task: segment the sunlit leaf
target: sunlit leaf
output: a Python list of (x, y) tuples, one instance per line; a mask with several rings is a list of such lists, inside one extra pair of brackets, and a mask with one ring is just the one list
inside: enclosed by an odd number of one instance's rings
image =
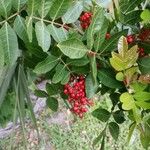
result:
[(56, 42), (61, 42), (67, 40), (68, 36), (68, 31), (62, 27), (58, 28), (52, 24), (50, 25), (48, 25), (47, 28), (49, 32), (52, 36)]
[(2, 43), (3, 51), (4, 49), (5, 58), (5, 62), (6, 64), (10, 64), (13, 65), (16, 61), (19, 55), (18, 44), (18, 42), (17, 37), (14, 31), (8, 23), (6, 22), (0, 30), (0, 38)]
[(63, 14), (62, 20), (64, 24), (74, 23), (79, 17), (83, 10), (83, 2), (79, 1), (75, 2), (73, 4), (64, 15)]
[(87, 54), (88, 49), (86, 47), (80, 40), (76, 39), (71, 39), (61, 42), (57, 45), (63, 53), (67, 56), (72, 59), (77, 59), (82, 57), (85, 56), (86, 52)]
[(122, 108), (125, 110), (130, 110), (134, 108), (135, 107), (135, 103), (134, 99), (132, 95), (126, 92), (122, 94), (121, 93), (120, 100), (123, 104), (122, 103)]
[(53, 5), (52, 5), (49, 13), (51, 18), (54, 20), (57, 19), (65, 14), (68, 8), (70, 7), (72, 0), (60, 0), (62, 1), (58, 0), (54, 0)]
[(43, 49), (44, 52), (47, 52), (49, 50), (51, 42), (51, 40), (49, 32), (45, 24), (43, 23), (45, 22), (40, 21), (35, 24), (35, 29), (36, 35), (38, 42), (39, 46)]

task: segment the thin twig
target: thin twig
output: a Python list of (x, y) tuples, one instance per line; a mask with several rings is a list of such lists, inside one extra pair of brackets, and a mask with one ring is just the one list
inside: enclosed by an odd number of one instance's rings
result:
[(70, 73), (72, 72), (68, 66), (62, 59), (61, 57), (60, 60), (68, 70)]

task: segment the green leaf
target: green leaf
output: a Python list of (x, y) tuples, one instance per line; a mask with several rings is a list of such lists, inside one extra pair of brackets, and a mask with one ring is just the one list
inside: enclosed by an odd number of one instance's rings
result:
[(5, 63), (8, 64), (13, 65), (16, 61), (19, 55), (18, 44), (17, 36), (16, 35), (14, 31), (11, 27), (6, 21), (5, 23), (1, 29), (0, 30), (0, 37), (2, 44), (5, 55)]
[(128, 142), (129, 143), (132, 137), (134, 131), (136, 127), (136, 123), (134, 121), (129, 127), (129, 132), (127, 140)]
[(47, 52), (49, 50), (51, 42), (51, 40), (49, 32), (45, 24), (43, 23), (45, 22), (40, 21), (35, 24), (35, 29), (36, 35), (38, 42), (39, 46), (43, 49), (44, 52)]
[(122, 103), (122, 108), (125, 110), (130, 110), (135, 108), (135, 103), (134, 99), (132, 95), (126, 92), (122, 94), (121, 93), (120, 100), (123, 104)]
[(123, 111), (119, 110), (118, 110), (114, 112), (113, 113), (113, 117), (115, 121), (119, 124), (122, 124), (125, 120), (124, 116), (125, 118)]
[(52, 35), (52, 36), (56, 42), (59, 42), (57, 43), (67, 40), (68, 36), (68, 31), (66, 30), (62, 27), (58, 28), (56, 27), (52, 24), (51, 24), (47, 26), (47, 28), (49, 31), (50, 35)]
[(94, 146), (98, 144), (98, 142), (100, 142), (103, 137), (103, 135), (104, 137), (106, 133), (105, 132), (107, 131), (104, 130), (98, 135), (99, 136), (95, 138), (92, 145)]
[(94, 84), (96, 84), (97, 80), (97, 67), (96, 56), (95, 55), (89, 58), (90, 60), (91, 72), (93, 79)]
[(149, 74), (150, 72), (150, 57), (145, 57), (141, 58), (138, 62), (139, 66), (139, 68), (142, 74)]
[(145, 22), (149, 22), (150, 20), (150, 10), (146, 9), (142, 11), (144, 12), (141, 13), (141, 17)]
[(93, 17), (91, 18), (93, 18), (91, 23), (88, 29), (87, 34), (87, 46), (89, 49), (90, 51), (92, 49), (94, 42), (94, 35), (98, 29), (99, 30), (100, 30), (103, 24), (105, 16), (104, 18), (104, 10), (102, 8), (98, 7)]
[(92, 112), (92, 115), (98, 119), (103, 122), (105, 122), (109, 120), (111, 114), (110, 113), (110, 112), (105, 109), (99, 108), (95, 110)]
[(43, 74), (50, 71), (51, 70), (56, 66), (59, 61), (59, 58), (56, 57), (52, 55), (49, 55), (46, 59), (38, 64), (37, 65), (34, 70), (35, 73), (39, 74)]
[(58, 64), (56, 68), (56, 71), (52, 79), (52, 82), (56, 84), (57, 83), (64, 79), (64, 77), (66, 74), (65, 66), (61, 64)]
[(38, 12), (41, 18), (45, 18), (49, 11), (54, 1), (55, 0), (48, 1), (50, 0), (42, 0), (40, 1), (40, 5), (38, 11)]
[(33, 42), (32, 41), (33, 36), (32, 38), (33, 34), (32, 36), (33, 33), (33, 24), (32, 26), (33, 22), (33, 17), (32, 19), (33, 15), (35, 15), (38, 9), (38, 7), (40, 3), (39, 2), (41, 1), (32, 0), (28, 0), (27, 7), (28, 5), (27, 10), (28, 16), (26, 18), (26, 22), (25, 20), (26, 24), (27, 32), (29, 40), (29, 42)]
[[(135, 65), (136, 62), (138, 58), (137, 47), (138, 49), (137, 45), (136, 45), (132, 47), (128, 50), (128, 46), (126, 38), (122, 36), (119, 40), (118, 45), (118, 52), (120, 53), (112, 52), (112, 58), (110, 58), (110, 62), (113, 67), (114, 69), (115, 67), (115, 70), (119, 71), (123, 71), (123, 70), (131, 68), (134, 64)], [(129, 73), (126, 74), (132, 74), (129, 76), (132, 76), (136, 71), (138, 69), (134, 67), (134, 68), (127, 72)]]
[(120, 94), (119, 93), (115, 93), (115, 92), (111, 94), (109, 95), (111, 96), (109, 96), (112, 102), (113, 106), (116, 106), (119, 101)]
[(24, 42), (28, 42), (28, 38), (27, 31), (25, 23), (25, 19), (22, 17), (18, 15), (15, 19), (14, 24), (14, 29), (17, 34), (21, 40), (22, 39)]
[(56, 0), (52, 3), (54, 4), (52, 5), (49, 13), (51, 18), (54, 20), (55, 20), (64, 15), (69, 7), (70, 7), (72, 0), (60, 0), (62, 1), (58, 0)]
[(35, 90), (34, 93), (37, 97), (39, 97), (43, 98), (48, 96), (48, 95), (45, 91), (39, 90)]
[(100, 51), (102, 44), (105, 40), (106, 35), (109, 23), (108, 19), (104, 18), (103, 24), (102, 25), (100, 31), (99, 30), (97, 34), (96, 32), (96, 38), (94, 44), (95, 51), (98, 52), (99, 49)]
[(25, 23), (26, 25), (27, 33), (29, 41), (30, 42), (32, 42), (33, 34), (32, 36), (33, 32), (33, 28), (32, 21), (33, 21), (31, 15), (30, 17), (26, 17)]
[(120, 55), (114, 52), (112, 52), (112, 58), (110, 58), (110, 63), (113, 68), (118, 71), (122, 71), (125, 70), (126, 66), (128, 69), (128, 67), (127, 63), (129, 62), (124, 62), (122, 58), (121, 59)]
[(86, 91), (86, 96), (89, 98), (93, 98), (93, 97), (96, 93), (98, 86), (97, 82), (96, 84), (94, 84), (91, 74), (89, 74), (86, 78), (85, 86), (86, 88), (85, 87)]
[[(135, 108), (134, 106), (132, 110), (134, 119), (138, 125), (142, 120), (141, 115), (141, 110), (137, 107), (135, 105)], [(136, 100), (135, 103), (136, 105)]]
[(4, 77), (2, 83), (0, 87), (0, 106), (1, 108), (1, 104), (2, 104), (4, 100), (8, 89), (10, 85), (10, 83), (12, 80), (12, 78), (14, 74), (16, 67), (16, 63), (12, 66), (7, 67), (5, 73), (4, 72)]
[(49, 96), (50, 96), (58, 94), (58, 86), (55, 84), (51, 84), (47, 83), (46, 86), (46, 90)]
[(120, 20), (122, 23), (128, 25), (126, 24), (133, 25), (134, 25), (142, 20), (140, 16), (140, 15), (142, 11), (143, 10), (136, 10), (134, 11), (133, 11), (129, 13), (124, 15), (125, 14), (120, 14)]
[(136, 101), (135, 104), (140, 107), (144, 109), (150, 109), (150, 102), (140, 101)]
[(13, 4), (12, 2), (14, 8), (15, 8), (16, 11), (17, 9), (18, 13), (20, 9), (26, 4), (27, 0), (13, 0)]
[(118, 124), (114, 122), (110, 122), (108, 125), (110, 133), (115, 140), (117, 140), (119, 135), (119, 128)]
[(69, 59), (68, 57), (67, 62), (68, 65), (77, 66), (84, 66), (88, 64), (89, 63), (89, 59), (86, 57), (84, 57), (80, 59)]
[[(131, 67), (126, 70), (125, 70), (124, 74), (126, 78), (126, 81), (131, 81), (134, 76), (138, 71), (139, 73), (139, 69), (138, 66), (134, 66), (133, 64), (133, 67)], [(132, 63), (130, 63), (129, 65), (130, 67)], [(135, 62), (134, 61), (134, 63), (135, 63)]]
[(137, 94), (137, 92), (140, 92), (146, 89), (147, 88), (147, 84), (143, 84), (139, 82), (134, 82), (134, 84), (133, 82), (131, 86)]
[(58, 100), (56, 98), (50, 97), (49, 97), (46, 102), (47, 106), (53, 111), (57, 111), (58, 109)]
[(71, 39), (61, 42), (57, 45), (63, 53), (65, 55), (72, 59), (76, 59), (81, 58), (86, 54), (88, 50), (85, 46), (80, 40), (76, 39)]
[(62, 80), (61, 79), (61, 84), (65, 85), (66, 84), (69, 82), (70, 78), (70, 72), (69, 71), (65, 71), (63, 76), (64, 76)]
[[(145, 117), (144, 118), (143, 126), (141, 126), (145, 128), (143, 128), (142, 128), (141, 133), (141, 138), (140, 136), (142, 144), (146, 150), (147, 149), (148, 149), (150, 145), (150, 116), (149, 115)], [(144, 129), (144, 133), (143, 130), (143, 129)]]
[(39, 9), (40, 1), (34, 0), (28, 0), (27, 7), (28, 5), (27, 10), (27, 12), (30, 17), (31, 17), (36, 14), (37, 10)]
[(0, 16), (2, 16), (6, 18), (8, 18), (12, 7), (12, 0), (6, 0), (8, 1), (4, 0), (0, 0)]
[(119, 39), (122, 35), (126, 35), (128, 31), (129, 30), (124, 30), (122, 31), (121, 31), (113, 35), (112, 35), (110, 39), (105, 40), (100, 49), (101, 52), (110, 51), (112, 51), (116, 49), (116, 46)]
[(137, 101), (145, 101), (150, 100), (150, 93), (149, 92), (145, 92), (139, 91), (140, 92), (136, 92), (133, 96)]
[(122, 72), (118, 72), (116, 75), (116, 80), (121, 81), (123, 81), (125, 76), (124, 75)]
[(118, 45), (118, 51), (120, 55), (124, 58), (128, 50), (128, 43), (126, 37), (122, 36), (119, 38)]
[(2, 47), (2, 43), (0, 39), (0, 77), (2, 75), (3, 69), (5, 62), (5, 57), (4, 52)]
[(112, 88), (122, 88), (123, 86), (123, 84), (115, 79), (114, 71), (113, 73), (111, 70), (107, 69), (100, 69), (102, 70), (98, 71), (98, 77), (101, 82), (106, 86)]
[(140, 4), (146, 0), (127, 0), (129, 1), (124, 0), (120, 0), (119, 2), (120, 10), (123, 14), (125, 14), (129, 12), (134, 10), (134, 8), (138, 6)]
[(68, 24), (73, 23), (78, 19), (83, 10), (83, 2), (79, 1), (75, 2), (73, 4), (68, 10), (62, 17), (62, 20), (64, 24)]
[(29, 91), (26, 77), (24, 72), (24, 68), (21, 66), (19, 66), (21, 71), (20, 73), (21, 77), (22, 86), (21, 90), (24, 90), (25, 97), (27, 101), (27, 106), (29, 109), (31, 117), (33, 123), (35, 128), (37, 131), (38, 137), (39, 135), (36, 119), (35, 116), (33, 109), (32, 103), (30, 98), (30, 94)]

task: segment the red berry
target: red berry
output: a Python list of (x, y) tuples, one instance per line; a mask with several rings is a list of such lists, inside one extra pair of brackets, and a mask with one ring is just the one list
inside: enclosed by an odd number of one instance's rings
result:
[(80, 113), (79, 116), (82, 120), (83, 117), (83, 113)]
[(68, 94), (68, 90), (66, 88), (64, 91), (64, 94)]
[(135, 39), (136, 38), (132, 35), (128, 35), (126, 38), (128, 43), (129, 44), (133, 43)]
[(143, 48), (140, 48), (138, 49), (139, 57), (141, 57), (145, 56), (145, 53)]
[(147, 41), (150, 37), (150, 29), (146, 28), (142, 28), (139, 34), (138, 38), (142, 41)]
[(87, 108), (83, 108), (85, 107), (81, 108), (82, 113), (83, 112), (87, 112)]
[(107, 40), (111, 38), (111, 36), (108, 32), (105, 37)]

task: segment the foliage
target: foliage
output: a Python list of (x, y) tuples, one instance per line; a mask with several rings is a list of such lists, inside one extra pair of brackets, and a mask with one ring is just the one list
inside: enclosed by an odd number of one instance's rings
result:
[[(46, 91), (42, 91), (38, 89), (35, 90), (35, 94), (40, 97), (46, 97), (48, 107), (57, 112), (58, 106), (57, 96), (62, 97), (67, 107), (69, 108), (69, 104), (67, 100), (67, 96), (63, 93), (63, 87), (68, 83), (72, 76), (85, 76), (85, 85), (84, 92), (86, 92), (86, 96), (92, 100), (95, 94), (99, 92), (103, 95), (106, 93), (109, 94), (112, 104), (111, 110), (107, 110), (101, 107), (93, 111), (92, 115), (101, 121), (105, 122), (104, 128), (94, 143), (101, 140), (101, 149), (104, 149), (106, 138), (106, 129), (108, 128), (112, 137), (116, 140), (118, 139), (120, 124), (124, 122), (124, 114), (128, 114), (128, 119), (132, 121), (129, 131), (129, 141), (135, 128), (138, 128), (141, 138), (141, 142), (144, 148), (148, 148), (150, 144), (150, 138), (147, 134), (149, 130), (150, 90), (150, 68), (148, 64), (150, 63), (150, 41), (149, 6), (146, 0), (128, 0), (110, 1), (102, 2), (98, 0), (91, 0), (87, 1), (83, 0), (76, 1), (70, 0), (15, 0), (16, 1), (8, 0), (0, 0), (0, 49), (1, 55), (0, 72), (1, 76), (0, 83), (0, 99), (1, 115), (6, 117), (3, 123), (13, 117), (2, 112), (2, 106), (8, 108), (16, 114), (14, 121), (19, 117), (24, 131), (24, 125), (26, 109), (30, 110), (31, 117), (36, 128), (35, 116), (33, 112), (28, 89), (28, 68), (38, 76), (42, 76), (52, 82), (46, 84)], [(16, 109), (12, 109), (12, 105), (7, 105), (10, 92), (14, 93), (15, 97)], [(80, 22), (81, 20), (89, 23), (84, 29)], [(105, 6), (107, 2), (111, 4), (111, 8)], [(113, 118), (114, 120), (109, 120)]]

